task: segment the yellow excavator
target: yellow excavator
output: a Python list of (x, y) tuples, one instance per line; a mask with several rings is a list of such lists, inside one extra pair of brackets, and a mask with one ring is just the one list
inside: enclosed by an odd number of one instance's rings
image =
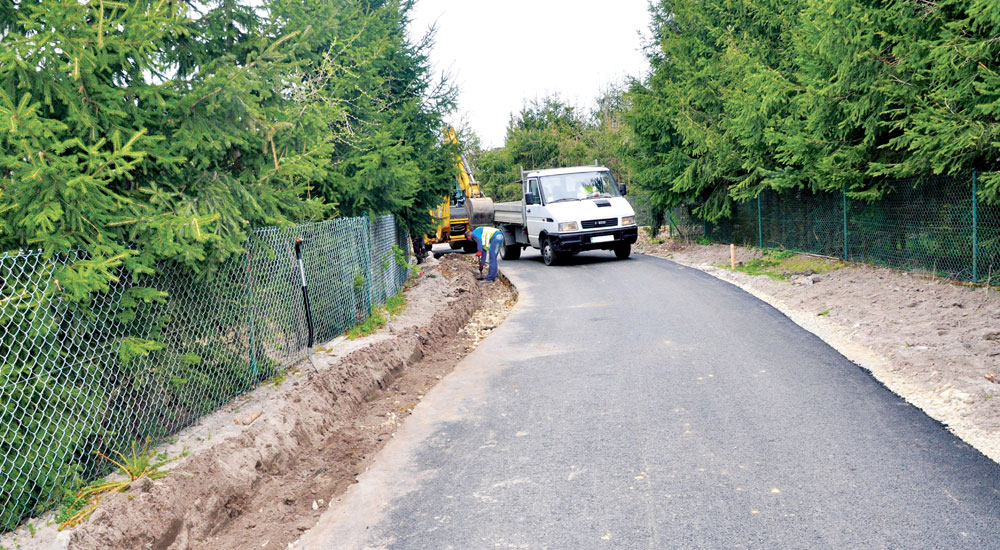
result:
[[(490, 225), (494, 222), (494, 207), (492, 199), (484, 196), (479, 184), (473, 175), (469, 164), (464, 155), (457, 153), (455, 158), (458, 169), (458, 176), (455, 188), (431, 214), (438, 223), (435, 231), (424, 236), (422, 246), (416, 243), (416, 251), (419, 258), (435, 244), (449, 244), (452, 249), (462, 248), (467, 252), (476, 252), (476, 244), (465, 239), (465, 232), (479, 226)], [(455, 129), (449, 126), (443, 130), (445, 143), (459, 145)]]

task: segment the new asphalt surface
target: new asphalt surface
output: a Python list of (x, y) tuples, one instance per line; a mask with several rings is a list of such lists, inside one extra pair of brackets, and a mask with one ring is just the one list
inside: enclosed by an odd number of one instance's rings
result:
[(489, 548), (576, 549), (607, 548), (1000, 548), (1000, 467), (880, 385), (870, 375), (774, 309), (738, 289), (701, 272), (643, 255), (619, 262), (608, 252), (583, 253), (561, 266), (547, 267), (530, 251), (500, 267), (518, 287), (521, 299), (511, 316), (424, 399), (371, 468), (299, 542), (298, 548), (484, 549)]

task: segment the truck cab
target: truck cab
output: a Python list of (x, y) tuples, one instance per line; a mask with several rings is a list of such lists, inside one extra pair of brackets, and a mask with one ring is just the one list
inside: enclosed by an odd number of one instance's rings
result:
[(530, 246), (541, 250), (545, 265), (551, 265), (568, 256), (586, 250), (603, 249), (613, 251), (619, 259), (627, 258), (638, 236), (634, 210), (625, 198), (626, 186), (617, 184), (607, 168), (600, 166), (583, 166), (524, 172), (521, 180), (523, 193), (521, 202), (496, 204), (495, 224), (504, 232), (506, 246), (503, 252), (505, 260), (518, 257), (522, 248)]

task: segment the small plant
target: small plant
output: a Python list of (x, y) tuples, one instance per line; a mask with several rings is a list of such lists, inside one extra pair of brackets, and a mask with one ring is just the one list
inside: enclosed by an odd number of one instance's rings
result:
[(76, 511), (64, 519), (59, 526), (59, 530), (77, 525), (87, 520), (96, 509), (104, 495), (110, 492), (123, 492), (129, 489), (132, 483), (144, 477), (155, 480), (169, 475), (170, 470), (160, 470), (160, 468), (175, 460), (167, 458), (165, 454), (149, 450), (150, 440), (148, 437), (140, 450), (134, 440), (132, 443), (130, 456), (114, 450), (118, 457), (118, 461), (96, 450), (95, 454), (117, 466), (118, 472), (128, 479), (108, 481), (100, 480), (88, 485), (76, 493), (74, 501), (67, 508)]
[(405, 309), (407, 304), (405, 296), (401, 290), (400, 292), (393, 296), (388, 298), (385, 305), (381, 307), (373, 307), (368, 317), (363, 321), (350, 328), (346, 333), (346, 337), (351, 340), (370, 335), (386, 324), (391, 319), (401, 314)]
[(662, 244), (666, 242), (666, 239), (662, 238), (654, 238), (650, 240), (651, 245), (652, 244)]
[(271, 384), (276, 388), (280, 388), (281, 385), (286, 381), (288, 373), (284, 370), (275, 373), (267, 382)]
[(697, 244), (702, 245), (708, 245), (712, 244), (712, 240), (708, 237), (706, 236), (702, 236), (697, 239)]
[(405, 309), (407, 304), (405, 296), (401, 293), (389, 297), (385, 305), (385, 309), (389, 314), (393, 318), (401, 314)]
[(375, 332), (380, 328), (388, 321), (383, 308), (374, 307), (366, 319), (348, 330), (346, 335), (349, 340), (354, 340), (358, 338), (367, 336)]
[(29, 521), (29, 522), (26, 523), (26, 527), (30, 533), (31, 537), (35, 537), (37, 533), (37, 529), (35, 525)]
[(407, 253), (398, 245), (392, 245), (392, 251), (396, 265), (409, 268), (410, 266)]
[(353, 284), (353, 288), (356, 293), (362, 291), (364, 288), (366, 281), (365, 277), (364, 277), (359, 273), (354, 276)]
[(827, 309), (817, 314), (817, 316), (826, 316), (830, 314), (832, 310), (832, 307), (831, 309)]

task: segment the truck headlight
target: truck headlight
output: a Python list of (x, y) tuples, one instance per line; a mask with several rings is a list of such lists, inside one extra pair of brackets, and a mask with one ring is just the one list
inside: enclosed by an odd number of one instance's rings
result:
[(578, 225), (575, 221), (573, 222), (564, 222), (558, 224), (558, 232), (563, 232), (578, 231)]
[(621, 221), (621, 225), (626, 226), (631, 225), (635, 225), (635, 217), (634, 215), (632, 216), (628, 216), (622, 217)]

